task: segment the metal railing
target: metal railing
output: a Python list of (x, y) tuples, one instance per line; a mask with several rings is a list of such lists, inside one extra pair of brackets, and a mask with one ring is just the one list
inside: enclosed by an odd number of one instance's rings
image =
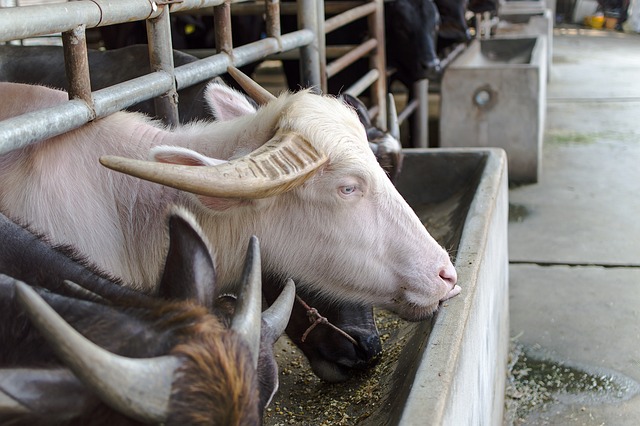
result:
[[(287, 34), (280, 34), (278, 1), (268, 0), (266, 10), (268, 36), (264, 39), (235, 48), (231, 44), (230, 4), (239, 1), (209, 0), (81, 0), (63, 3), (0, 9), (0, 42), (62, 32), (70, 100), (65, 104), (0, 121), (0, 155), (7, 152), (79, 127), (96, 118), (103, 117), (147, 99), (155, 98), (156, 111), (170, 126), (178, 123), (176, 90), (202, 82), (224, 73), (229, 65), (240, 66), (263, 59), (274, 53), (300, 48), (302, 60), (303, 78), (311, 85), (320, 86), (318, 45), (318, 0), (298, 0), (301, 29)], [(89, 70), (85, 29), (141, 20), (146, 21), (149, 44), (149, 54), (152, 73), (92, 92), (89, 83)], [(216, 44), (218, 53), (174, 69), (173, 62), (169, 14), (212, 7), (216, 26)]]

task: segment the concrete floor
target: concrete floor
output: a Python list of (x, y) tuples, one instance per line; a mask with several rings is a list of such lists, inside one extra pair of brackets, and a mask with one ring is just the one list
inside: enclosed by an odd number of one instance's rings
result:
[[(640, 243), (640, 35), (603, 31), (556, 29), (553, 42), (553, 63), (549, 82), (542, 179), (536, 184), (510, 189), (509, 253), (510, 257), (510, 327), (514, 347), (523, 348), (530, 358), (544, 357), (562, 366), (572, 366), (600, 377), (611, 377), (621, 385), (614, 390), (584, 392), (577, 398), (549, 387), (550, 398), (515, 415), (508, 412), (508, 424), (591, 425), (640, 425)], [(511, 402), (527, 399), (518, 393)]]

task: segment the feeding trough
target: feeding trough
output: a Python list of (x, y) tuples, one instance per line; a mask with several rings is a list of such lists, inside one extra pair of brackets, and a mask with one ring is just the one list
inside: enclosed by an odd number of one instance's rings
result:
[(265, 416), (266, 425), (286, 424), (311, 425), (336, 424), (389, 425), (416, 425), (501, 424), (508, 343), (507, 167), (505, 153), (499, 149), (408, 149), (398, 184), (399, 189), (435, 238), (451, 251), (454, 258), (462, 293), (444, 303), (437, 315), (430, 320), (414, 323), (407, 322), (386, 311), (375, 312), (385, 352), (376, 367), (341, 384), (324, 384), (311, 373), (303, 356), (283, 338), (276, 349), (281, 373), (279, 390)]
[(541, 153), (546, 101), (547, 49), (546, 36), (533, 37), (501, 38), (472, 41), (467, 50), (457, 57), (445, 70), (441, 87), (440, 142), (441, 147), (500, 147), (506, 151), (509, 159), (509, 178), (512, 182), (529, 183), (537, 181), (541, 170)]
[(546, 44), (547, 48), (547, 78), (549, 78), (552, 61), (552, 57), (554, 14), (553, 9), (537, 7), (525, 8), (510, 7), (511, 4), (516, 4), (520, 2), (506, 2), (501, 5), (499, 16), (499, 21), (496, 27), (495, 38), (501, 38), (528, 37), (545, 36), (547, 40)]

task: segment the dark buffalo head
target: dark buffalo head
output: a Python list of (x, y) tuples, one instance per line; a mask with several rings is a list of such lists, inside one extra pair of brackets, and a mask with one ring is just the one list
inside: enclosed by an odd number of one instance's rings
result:
[[(6, 276), (0, 276), (0, 338), (4, 344), (0, 352), (0, 405), (0, 419), (48, 417), (73, 420), (78, 424), (91, 423), (97, 412), (126, 423), (124, 419), (159, 421), (169, 424), (192, 424), (196, 417), (221, 424), (240, 419), (241, 424), (258, 424), (262, 408), (267, 405), (278, 386), (277, 368), (272, 346), (286, 326), (294, 296), (293, 282), (289, 282), (285, 293), (260, 318), (261, 270), (257, 239), (252, 239), (247, 254), (243, 292), (232, 305), (233, 316), (214, 316), (211, 312), (224, 312), (214, 291), (215, 273), (209, 248), (191, 217), (179, 209), (170, 216), (170, 246), (159, 294), (172, 300), (140, 294), (100, 277), (25, 230), (2, 217), (0, 224), (3, 240), (22, 250), (21, 258), (10, 249), (0, 254), (1, 273), (8, 269), (49, 289), (33, 288)], [(56, 386), (60, 392), (70, 389), (69, 398), (82, 395), (77, 402), (58, 397), (42, 401), (38, 395), (51, 395)], [(72, 277), (84, 285), (61, 282), (66, 272)], [(55, 263), (41, 265), (38, 260)], [(67, 367), (74, 375), (65, 373)]]
[[(368, 369), (376, 364), (382, 352), (382, 347), (371, 306), (364, 306), (352, 304), (340, 304), (330, 303), (318, 295), (308, 293), (298, 288), (296, 299), (286, 331), (290, 339), (306, 356), (314, 373), (320, 378), (328, 382), (342, 382), (351, 377), (354, 372)], [(281, 280), (266, 276), (262, 292), (269, 303), (279, 293), (278, 284)]]
[(387, 123), (388, 131), (385, 131), (373, 125), (369, 112), (364, 103), (357, 98), (348, 94), (345, 94), (340, 96), (347, 104), (353, 107), (365, 129), (370, 147), (374, 153), (379, 164), (387, 173), (392, 182), (395, 182), (401, 170), (403, 158), (402, 147), (400, 140), (400, 133), (393, 95), (388, 93), (387, 106), (388, 110)]
[(467, 25), (465, 14), (467, 2), (466, 0), (434, 0), (439, 11), (441, 20), (440, 26), (438, 30), (437, 48), (438, 52), (442, 52), (448, 47), (454, 44), (465, 43), (471, 40), (471, 33)]
[(385, 17), (388, 65), (397, 68), (397, 73), (395, 77), (408, 87), (411, 87), (414, 82), (421, 79), (437, 79), (441, 71), (440, 62), (437, 55), (436, 48), (437, 32), (440, 18), (438, 10), (432, 0), (398, 0), (390, 2), (385, 2)]

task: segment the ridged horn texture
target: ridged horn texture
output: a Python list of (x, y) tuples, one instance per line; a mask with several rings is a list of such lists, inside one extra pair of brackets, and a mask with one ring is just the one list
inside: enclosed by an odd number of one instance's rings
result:
[(237, 68), (230, 66), (226, 69), (229, 74), (242, 88), (250, 97), (260, 105), (264, 105), (277, 98), (260, 85), (259, 85), (252, 79)]
[(61, 317), (29, 286), (16, 280), (15, 282), (17, 299), (31, 320), (61, 359), (85, 385), (110, 407), (131, 418), (145, 422), (161, 423), (167, 418), (174, 373), (180, 366), (179, 358), (171, 356), (162, 356), (154, 358), (128, 358), (116, 355), (94, 344), (75, 330)]
[(261, 322), (262, 285), (261, 276), (261, 261), (259, 243), (257, 236), (251, 236), (246, 254), (241, 286), (241, 291), (237, 299), (237, 303), (234, 316), (231, 323), (231, 329), (237, 333), (244, 339), (250, 350), (254, 367), (257, 367), (260, 348)]
[(398, 117), (395, 105), (394, 97), (392, 93), (387, 93), (387, 124), (388, 130), (390, 135), (399, 141), (400, 141), (400, 130), (398, 121)]
[(280, 337), (285, 330), (290, 318), (296, 294), (294, 280), (288, 279), (283, 290), (274, 303), (266, 310), (262, 313), (262, 320), (266, 323), (266, 328), (265, 332), (275, 341)]
[(328, 159), (326, 155), (317, 151), (310, 143), (299, 134), (278, 132), (274, 137), (259, 148), (248, 155), (216, 166), (192, 166), (160, 163), (113, 156), (104, 156), (100, 158), (101, 164), (113, 170), (143, 179), (200, 195), (223, 198), (257, 199), (278, 195), (299, 186), (312, 176)]

